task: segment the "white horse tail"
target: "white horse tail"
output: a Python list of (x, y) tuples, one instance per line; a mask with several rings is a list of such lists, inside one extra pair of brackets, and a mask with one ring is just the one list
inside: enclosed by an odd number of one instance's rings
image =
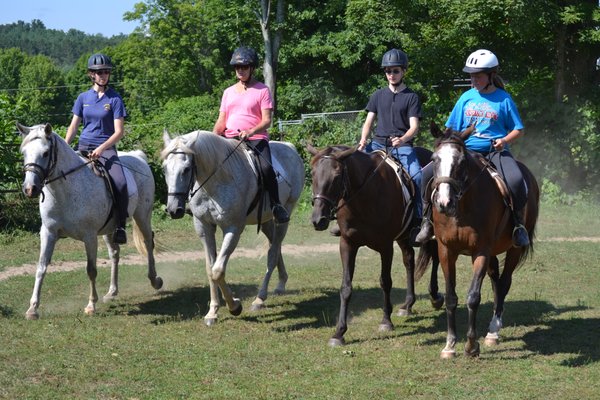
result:
[(144, 241), (143, 233), (135, 221), (135, 219), (132, 219), (133, 237), (134, 244), (139, 253), (140, 254), (144, 256), (148, 256), (148, 251)]

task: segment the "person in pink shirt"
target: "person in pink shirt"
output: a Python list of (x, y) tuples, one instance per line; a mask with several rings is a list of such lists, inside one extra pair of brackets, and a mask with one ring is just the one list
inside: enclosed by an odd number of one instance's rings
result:
[(234, 51), (230, 63), (235, 68), (237, 83), (225, 89), (221, 102), (219, 116), (213, 128), (214, 133), (230, 138), (247, 141), (248, 145), (259, 155), (260, 166), (269, 195), (274, 219), (278, 223), (285, 223), (289, 221), (289, 215), (287, 211), (280, 203), (277, 183), (275, 173), (273, 169), (267, 129), (270, 125), (273, 102), (269, 88), (264, 83), (257, 81), (252, 75), (258, 65), (258, 55), (254, 49), (247, 47), (239, 47)]

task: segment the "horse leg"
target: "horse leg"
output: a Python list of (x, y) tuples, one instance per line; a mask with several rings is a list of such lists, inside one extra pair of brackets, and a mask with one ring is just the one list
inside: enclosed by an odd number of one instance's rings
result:
[(481, 301), (481, 286), (487, 270), (489, 262), (489, 255), (486, 253), (480, 253), (472, 257), (473, 265), (473, 278), (467, 295), (468, 317), (467, 341), (465, 347), (465, 355), (473, 357), (479, 356), (480, 352), (480, 347), (477, 340), (476, 321), (477, 312)]
[(41, 242), (39, 259), (36, 273), (35, 282), (29, 308), (25, 315), (26, 319), (31, 320), (37, 320), (39, 317), (38, 309), (40, 302), (40, 295), (41, 289), (48, 265), (50, 264), (55, 245), (58, 237), (55, 233), (50, 232), (43, 224), (40, 230), (40, 238)]
[(439, 293), (438, 279), (439, 259), (437, 251), (437, 243), (434, 241), (430, 241), (423, 245), (431, 246), (432, 261), (432, 265), (431, 270), (429, 287), (428, 288), (430, 296), (430, 300), (432, 305), (434, 309), (439, 310), (443, 306), (444, 302), (444, 296)]
[(403, 262), (406, 270), (406, 296), (405, 301), (399, 308), (397, 315), (400, 316), (407, 316), (412, 314), (412, 307), (416, 301), (415, 296), (414, 274), (415, 264), (414, 249), (408, 244), (402, 244), (399, 240), (398, 243), (402, 251)]
[(217, 285), (212, 278), (212, 267), (216, 259), (216, 243), (215, 236), (216, 226), (208, 224), (204, 224), (198, 219), (194, 217), (194, 223), (195, 229), (203, 244), (205, 252), (205, 266), (209, 284), (210, 300), (209, 309), (207, 313), (204, 317), (205, 324), (208, 326), (214, 325), (218, 319), (218, 312), (220, 305), (220, 299)]
[(103, 238), (106, 244), (108, 251), (108, 255), (111, 262), (111, 277), (109, 289), (107, 293), (103, 298), (103, 302), (107, 302), (113, 300), (118, 294), (118, 274), (120, 255), (120, 247), (118, 244), (114, 244), (109, 236), (110, 235), (103, 235)]
[(496, 344), (499, 339), (499, 332), (503, 325), (502, 321), (505, 299), (510, 289), (512, 282), (512, 275), (519, 261), (521, 252), (525, 250), (518, 248), (512, 247), (506, 253), (503, 271), (498, 280), (496, 297), (494, 310), (494, 314), (490, 323), (486, 340), (488, 336), (490, 337), (489, 344), (494, 344), (494, 337)]
[(351, 245), (342, 237), (340, 240), (340, 252), (343, 269), (342, 284), (340, 291), (340, 309), (335, 333), (329, 341), (329, 345), (333, 347), (343, 345), (345, 344), (344, 335), (347, 330), (347, 320), (348, 306), (352, 292), (352, 283), (355, 266), (356, 257), (358, 250), (358, 248)]
[(95, 312), (96, 307), (95, 307), (98, 297), (96, 287), (97, 269), (96, 265), (97, 259), (97, 238), (95, 235), (92, 237), (86, 237), (84, 240), (87, 259), (86, 271), (90, 282), (90, 291), (88, 304), (83, 311), (88, 315), (92, 316)]
[[(391, 270), (393, 259), (393, 241), (380, 253), (381, 265), (380, 286), (384, 294), (383, 317), (379, 327), (379, 331), (393, 331), (393, 325), (391, 321), (392, 304), (390, 295), (392, 286)], [(414, 249), (413, 251), (412, 270), (414, 273)], [(403, 256), (404, 254), (404, 248), (403, 250)]]
[(271, 219), (269, 222), (262, 225), (261, 229), (269, 241), (269, 248), (267, 260), (267, 270), (257, 296), (253, 302), (250, 309), (252, 311), (258, 311), (264, 307), (264, 303), (268, 296), (268, 287), (271, 275), (277, 265), (279, 273), (279, 282), (276, 291), (277, 295), (285, 292), (285, 285), (288, 278), (281, 254), (281, 243), (287, 229), (287, 224), (275, 224)]
[(212, 279), (219, 287), (229, 310), (230, 314), (237, 316), (241, 314), (242, 310), (242, 305), (240, 299), (234, 297), (232, 292), (225, 279), (226, 273), (226, 267), (230, 256), (238, 243), (242, 229), (237, 229), (237, 228), (225, 233), (220, 253), (217, 257), (211, 269), (211, 275)]
[(488, 333), (485, 338), (484, 343), (487, 346), (493, 346), (497, 344), (499, 339), (498, 333), (502, 323), (501, 318), (496, 318), (496, 312), (498, 303), (499, 287), (498, 289), (499, 281), (499, 262), (497, 256), (491, 256), (487, 272), (491, 282), (494, 299), (494, 309), (492, 319), (488, 329)]
[(452, 358), (456, 355), (455, 347), (457, 341), (456, 326), (456, 310), (458, 301), (458, 297), (456, 294), (456, 261), (458, 257), (458, 254), (449, 252), (445, 246), (439, 244), (438, 249), (441, 263), (445, 278), (446, 298), (447, 330), (447, 339), (446, 344), (441, 353), (441, 359)]

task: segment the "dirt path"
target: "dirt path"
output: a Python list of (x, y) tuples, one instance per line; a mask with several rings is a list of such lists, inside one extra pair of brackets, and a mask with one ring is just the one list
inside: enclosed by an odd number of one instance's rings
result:
[[(323, 253), (338, 252), (338, 244), (322, 244), (320, 245), (303, 246), (297, 245), (283, 245), (282, 250), (284, 254), (293, 255), (303, 255), (309, 252), (313, 254), (318, 253)], [(175, 252), (167, 252), (155, 254), (155, 259), (157, 263), (172, 263), (182, 261), (194, 260), (195, 259), (204, 262), (204, 252), (200, 250), (195, 251)], [(24, 275), (35, 275), (37, 264), (25, 264), (17, 267), (12, 267), (0, 272), (0, 282), (15, 276)], [(85, 268), (85, 261), (57, 261), (59, 262), (52, 262), (47, 272), (62, 272)], [(255, 258), (266, 257), (267, 250), (261, 246), (254, 248), (237, 248), (230, 258)], [(141, 265), (146, 264), (146, 257), (135, 253), (121, 258), (120, 265)], [(97, 265), (99, 269), (105, 267), (110, 268), (111, 264), (109, 258), (98, 258)]]
[[(299, 245), (284, 245), (282, 250), (284, 254), (297, 255), (338, 252), (338, 244), (322, 244), (318, 245), (303, 246)], [(203, 251), (199, 250), (198, 251), (178, 252), (168, 252), (156, 254), (155, 257), (157, 263), (163, 262), (168, 263), (197, 259), (203, 262), (204, 258)], [(15, 276), (24, 275), (34, 275), (36, 270), (36, 264), (26, 264), (16, 267), (12, 267), (0, 272), (0, 282)], [(266, 257), (266, 249), (262, 247), (256, 248), (237, 248), (231, 258), (255, 258)], [(84, 268), (85, 261), (53, 262), (48, 272), (61, 272)], [(587, 242), (600, 243), (600, 237), (555, 237), (538, 240), (538, 242)], [(134, 254), (122, 257), (120, 264), (131, 265), (142, 265), (146, 263), (146, 258), (138, 254)], [(110, 267), (110, 261), (106, 258), (98, 258), (98, 268)]]

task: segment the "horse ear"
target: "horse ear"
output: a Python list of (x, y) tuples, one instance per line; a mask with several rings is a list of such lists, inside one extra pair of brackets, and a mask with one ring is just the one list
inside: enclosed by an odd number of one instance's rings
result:
[(432, 120), (430, 124), (430, 132), (433, 137), (438, 138), (443, 137), (444, 135), (444, 134), (435, 122), (435, 121)]
[(50, 123), (46, 123), (44, 128), (45, 136), (48, 138), (52, 135), (53, 131), (52, 132), (52, 127)]
[(463, 141), (467, 139), (471, 134), (474, 130), (474, 124), (471, 124), (463, 131), (459, 134), (459, 136)]
[(311, 145), (310, 143), (306, 143), (306, 146), (305, 146), (308, 152), (313, 156), (317, 155), (319, 152), (319, 150)]
[(348, 149), (338, 152), (335, 153), (335, 157), (338, 159), (343, 160), (349, 156), (353, 154), (357, 151), (357, 146), (355, 146)]
[(16, 124), (17, 129), (21, 135), (23, 137), (27, 136), (31, 129), (30, 127), (25, 126), (21, 124), (17, 121)]
[(164, 128), (163, 133), (163, 141), (165, 146), (168, 146), (171, 141), (171, 139), (169, 134), (166, 128)]

